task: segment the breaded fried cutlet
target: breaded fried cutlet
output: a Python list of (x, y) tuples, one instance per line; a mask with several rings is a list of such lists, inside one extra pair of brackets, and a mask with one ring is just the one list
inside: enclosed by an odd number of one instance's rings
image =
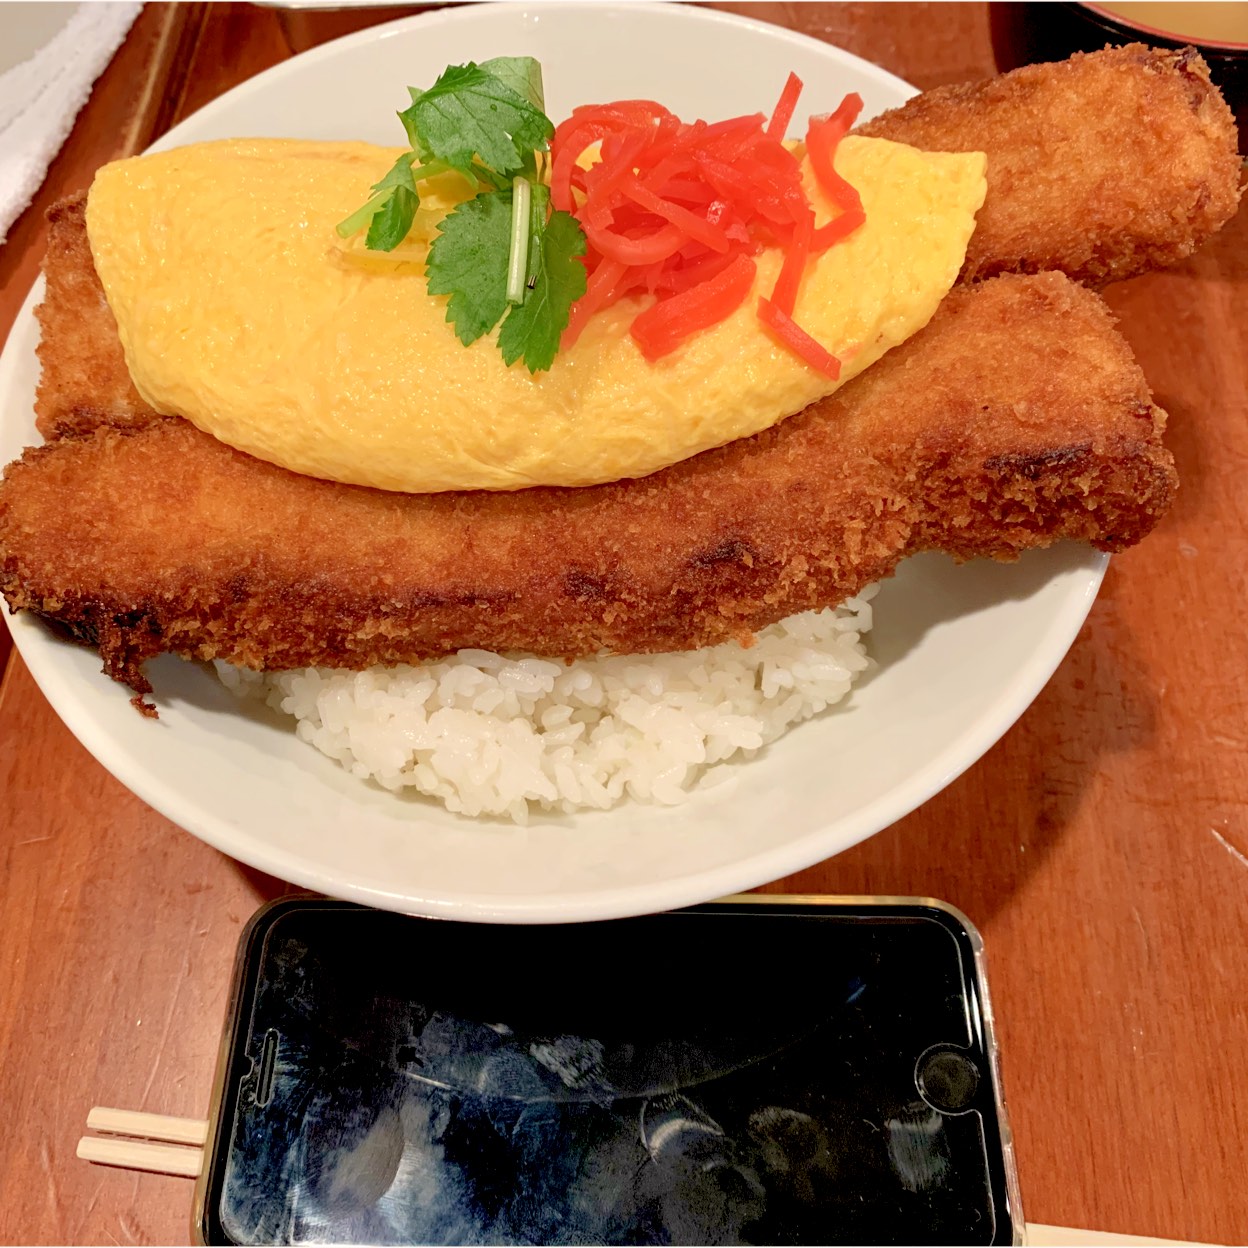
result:
[(962, 276), (970, 280), (1000, 273), (1060, 270), (1078, 280), (1100, 285), (1181, 261), (1235, 213), (1239, 198), (1241, 164), (1233, 114), (1210, 80), (1208, 66), (1194, 50), (1171, 51), (1136, 44), (1075, 56), (1064, 62), (1028, 66), (979, 83), (938, 87), (860, 126), (855, 133), (905, 143), (930, 151), (981, 151), (987, 154), (987, 196), (968, 249)]
[[(860, 128), (860, 132), (935, 150), (985, 150), (988, 154), (988, 195), (969, 245), (964, 279), (1006, 272), (1063, 271), (1076, 278), (1103, 282), (1178, 261), (1235, 213), (1239, 164), (1233, 120), (1199, 56), (1146, 50), (1138, 45), (1013, 72), (979, 85), (938, 88)], [(84, 194), (62, 202), (51, 213), (46, 298), (38, 313), (43, 327), (42, 374), (36, 406), (37, 427), (45, 438), (85, 432), (102, 420), (125, 426), (158, 418), (133, 388), (86, 238)]]
[(1160, 441), (1164, 418), (1101, 299), (1059, 274), (1002, 278), (953, 291), (927, 327), (830, 398), (766, 431), (640, 479), (586, 488), (406, 495), (306, 478), (234, 451), (180, 419), (97, 431), (28, 450), (0, 482), (0, 586), (13, 608), (38, 612), (100, 650), (108, 672), (141, 692), (150, 689), (140, 666), (161, 651), (273, 669), (415, 661), (469, 646), (558, 656), (679, 650), (742, 637), (796, 611), (839, 603), (919, 549), (1001, 558), (1066, 537), (1117, 550), (1145, 536), (1168, 505), (1176, 483), (1172, 459)]
[(127, 370), (116, 324), (94, 266), (85, 223), (86, 194), (80, 194), (55, 204), (49, 212), (48, 248), (44, 264), (46, 294), (35, 313), (42, 327), (38, 352), (41, 370), (36, 402), (36, 426), (44, 438), (84, 433), (103, 421), (117, 426), (145, 424), (160, 417), (138, 394)]

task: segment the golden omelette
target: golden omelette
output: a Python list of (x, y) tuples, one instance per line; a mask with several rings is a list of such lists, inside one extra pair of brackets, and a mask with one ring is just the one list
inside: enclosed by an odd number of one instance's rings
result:
[[(897, 143), (849, 136), (838, 145), (835, 167), (860, 192), (867, 223), (814, 261), (803, 280), (793, 319), (843, 362), (840, 380), (832, 383), (772, 339), (756, 318), (757, 295), (770, 293), (781, 265), (778, 251), (759, 256), (755, 291), (733, 315), (654, 363), (646, 362), (626, 328), (643, 304), (630, 298), (596, 315), (547, 373), (532, 376), (522, 363), (505, 366), (492, 333), (465, 349), (446, 320), (446, 298), (427, 294), (423, 262), (438, 221), (470, 189), (454, 173), (423, 184), (414, 230), (397, 250), (383, 256), (337, 238), (334, 228), (393, 164), (399, 151), (356, 142), (245, 140), (206, 143), (116, 162), (98, 171), (86, 214), (91, 247), (136, 388), (158, 411), (182, 416), (229, 445), (302, 474), (407, 492), (587, 485), (642, 475), (770, 426), (837, 388), (926, 324), (957, 277), (985, 190), (983, 154), (925, 153)], [(820, 223), (835, 215), (804, 165), (806, 188)]]

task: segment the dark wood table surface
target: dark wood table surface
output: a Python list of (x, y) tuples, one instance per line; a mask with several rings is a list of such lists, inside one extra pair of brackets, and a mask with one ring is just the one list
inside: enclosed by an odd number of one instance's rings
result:
[[(1184, 482), (1175, 508), (1146, 543), (1113, 561), (1100, 596), (1065, 662), (1021, 720), (983, 760), (911, 816), (847, 853), (769, 887), (769, 891), (935, 895), (962, 907), (986, 936), (1025, 1211), (1032, 1221), (1228, 1243), (1248, 1242), (1248, 633), (1244, 626), (1248, 519), (1248, 212), (1182, 268), (1120, 285), (1107, 293), (1171, 422), (1169, 437)], [(162, 819), (109, 776), (57, 720), (0, 628), (0, 819), (0, 1242), (184, 1243), (190, 1234), (191, 1183), (88, 1166), (73, 1155), (89, 1107), (96, 1103), (205, 1117), (234, 948), (242, 923), (286, 885), (237, 864)], [(86, 185), (98, 164), (138, 149), (216, 95), (296, 51), (397, 12), (285, 14), (255, 6), (148, 6), (94, 91), (37, 199), (0, 250), (0, 333), (5, 335), (41, 263), (44, 209), (60, 195)], [(924, 87), (994, 71), (985, 5), (721, 4), (829, 40)]]

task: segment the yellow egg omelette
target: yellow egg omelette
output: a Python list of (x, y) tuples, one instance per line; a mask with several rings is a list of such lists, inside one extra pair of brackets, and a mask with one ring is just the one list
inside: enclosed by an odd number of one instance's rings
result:
[[(902, 144), (849, 136), (837, 147), (836, 168), (860, 193), (867, 223), (812, 262), (802, 282), (793, 319), (844, 364), (833, 382), (773, 339), (756, 318), (757, 296), (770, 293), (782, 263), (778, 251), (759, 256), (755, 290), (735, 313), (652, 364), (642, 356), (627, 327), (645, 303), (629, 298), (594, 316), (573, 346), (557, 355), (551, 370), (533, 376), (521, 362), (506, 366), (492, 333), (465, 348), (447, 321), (447, 298), (427, 293), (424, 262), (438, 222), (472, 188), (454, 173), (423, 185), (415, 226), (398, 250), (382, 255), (338, 238), (334, 227), (394, 163), (399, 150), (352, 142), (245, 140), (205, 143), (113, 163), (98, 172), (86, 208), (91, 248), (136, 388), (158, 412), (184, 417), (228, 445), (302, 474), (396, 491), (505, 490), (539, 485), (582, 486), (645, 475), (713, 447), (759, 432), (833, 391), (925, 325), (957, 277), (985, 192), (984, 155), (922, 152)], [(836, 215), (805, 168), (807, 191), (820, 222)]]

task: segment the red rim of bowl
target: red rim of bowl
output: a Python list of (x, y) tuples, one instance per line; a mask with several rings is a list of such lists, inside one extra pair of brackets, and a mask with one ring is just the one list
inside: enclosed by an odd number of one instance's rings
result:
[(1208, 39), (1169, 31), (1148, 25), (1114, 12), (1094, 3), (1085, 2), (1080, 6), (1106, 21), (1123, 28), (1149, 35), (1160, 37), (1173, 42), (1184, 43), (1203, 49), (1242, 52), (1248, 51), (1248, 42), (1223, 41), (1214, 39)]

